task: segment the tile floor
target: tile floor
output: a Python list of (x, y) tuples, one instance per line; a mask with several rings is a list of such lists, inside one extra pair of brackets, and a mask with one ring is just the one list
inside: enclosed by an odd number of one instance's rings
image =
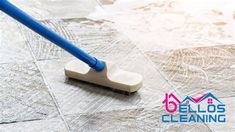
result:
[[(50, 43), (5, 15), (0, 12), (0, 105), (0, 131), (56, 131), (60, 132), (69, 131), (134, 131), (198, 131), (202, 132), (213, 131), (235, 131), (235, 120), (233, 115), (235, 99), (234, 101), (235, 93), (234, 89), (235, 83), (235, 45), (227, 45), (198, 48), (188, 48), (177, 50), (169, 50), (164, 52), (160, 52), (147, 50), (142, 50), (126, 36), (121, 32), (112, 27), (112, 22), (106, 21), (92, 20), (84, 17), (88, 14), (93, 11), (98, 4), (93, 0), (82, 1), (70, 0), (69, 2), (63, 2), (63, 9), (58, 8), (62, 1), (58, 0), (52, 4), (50, 0), (22, 0), (18, 1), (14, 0), (12, 1), (33, 15), (43, 23), (73, 42), (89, 53), (105, 60), (111, 60), (115, 62), (122, 68), (126, 70), (138, 72), (144, 76), (144, 85), (138, 92), (129, 96), (109, 90), (100, 86), (89, 84), (66, 78), (64, 74), (63, 68), (66, 63), (74, 58), (66, 52)], [(229, 125), (222, 124), (218, 125), (198, 123), (194, 124), (174, 123), (161, 123), (161, 114), (165, 113), (162, 104), (162, 100), (166, 92), (172, 92), (179, 96), (191, 95), (195, 96), (209, 91), (215, 93), (218, 97), (222, 98), (223, 102), (230, 104), (227, 113)], [(66, 8), (76, 6), (72, 4), (79, 6), (68, 12)], [(58, 14), (60, 9), (63, 14)], [(74, 12), (81, 12), (79, 15)], [(84, 6), (77, 3), (81, 2)]]

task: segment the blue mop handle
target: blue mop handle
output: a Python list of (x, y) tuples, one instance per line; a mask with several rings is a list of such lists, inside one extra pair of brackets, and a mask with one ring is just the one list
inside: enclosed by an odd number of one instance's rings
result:
[(15, 6), (6, 0), (0, 0), (0, 10), (12, 17), (18, 21), (34, 31), (50, 41), (54, 43), (60, 47), (67, 51), (82, 61), (89, 65), (89, 66), (97, 71), (101, 71), (103, 70), (105, 66), (104, 62), (101, 61), (91, 56), (80, 49), (67, 40), (63, 38), (45, 26), (41, 24), (36, 20), (31, 17)]

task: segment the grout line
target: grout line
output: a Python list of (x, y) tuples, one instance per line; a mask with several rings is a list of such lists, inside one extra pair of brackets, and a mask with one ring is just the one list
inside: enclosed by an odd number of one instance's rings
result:
[(35, 62), (35, 63), (37, 67), (38, 68), (40, 73), (42, 77), (44, 82), (48, 89), (48, 91), (53, 100), (56, 107), (58, 111), (60, 116), (64, 123), (68, 131), (71, 131), (69, 126), (67, 122), (66, 121), (65, 116), (64, 116), (62, 111), (60, 107), (54, 94), (52, 91), (51, 87), (49, 85), (46, 81), (44, 74), (43, 74), (41, 69), (38, 63), (38, 61)]
[[(137, 46), (136, 47), (145, 58), (149, 61), (150, 61), (154, 68), (155, 69), (156, 69), (158, 73), (162, 76), (164, 80), (166, 80), (167, 83), (171, 86), (172, 86), (173, 90), (181, 97), (179, 98), (182, 98), (181, 94), (179, 92), (176, 88), (178, 87), (176, 86), (169, 80), (165, 74), (161, 71), (160, 70), (148, 56), (135, 44), (133, 44)], [(202, 123), (212, 132), (213, 132), (211, 128), (205, 123)]]
[[(55, 105), (58, 111), (59, 115), (64, 123), (65, 126), (68, 131), (72, 131), (71, 130), (67, 122), (66, 121), (65, 117), (62, 112), (62, 110), (61, 110), (54, 94), (53, 93), (51, 88), (46, 81), (46, 80), (39, 65), (35, 55), (34, 54), (32, 49), (28, 42), (26, 42), (26, 44), (29, 49), (33, 59), (33, 61), (38, 69), (40, 74), (41, 74), (43, 80), (45, 84), (48, 89), (48, 92), (51, 97), (52, 98)], [(23, 37), (25, 37), (24, 34)]]
[(33, 119), (18, 121), (5, 122), (1, 122), (0, 125), (6, 125), (11, 124), (24, 123), (31, 122), (44, 121), (48, 121), (52, 119), (55, 119), (59, 116), (55, 116), (53, 117), (52, 117), (44, 119)]
[[(63, 115), (58, 103), (54, 94), (53, 93), (51, 88), (46, 81), (46, 80), (39, 65), (37, 60), (32, 50), (30, 45), (29, 44), (28, 42), (27, 45), (29, 47), (31, 55), (33, 56), (33, 62), (35, 62), (35, 64), (39, 70), (40, 73), (44, 81), (44, 82), (48, 88), (49, 93), (53, 100), (58, 110), (60, 115), (66, 126), (68, 130), (70, 130), (69, 126), (66, 121), (64, 116), (66, 115)], [(159, 70), (159, 69), (154, 63), (143, 51), (139, 49), (137, 45), (134, 44), (136, 47), (140, 52), (152, 65), (156, 71), (157, 72), (161, 75), (164, 80), (171, 86), (172, 86), (173, 90), (180, 96), (181, 96), (179, 92), (176, 88), (178, 88), (175, 85), (170, 82), (170, 81), (163, 72)], [(205, 125), (211, 130), (206, 124)], [(97, 0), (95, 1), (99, 2)]]

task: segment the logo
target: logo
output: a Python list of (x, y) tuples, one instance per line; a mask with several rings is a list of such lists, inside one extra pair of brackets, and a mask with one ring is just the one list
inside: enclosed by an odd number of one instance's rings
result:
[(225, 106), (222, 102), (211, 93), (207, 93), (203, 95), (196, 98), (189, 96), (185, 97), (181, 102), (173, 93), (166, 93), (164, 99), (162, 103), (164, 104), (166, 113), (168, 114), (162, 114), (162, 122), (205, 122), (203, 123), (217, 122), (221, 123), (226, 122), (226, 121), (225, 110), (226, 112)]

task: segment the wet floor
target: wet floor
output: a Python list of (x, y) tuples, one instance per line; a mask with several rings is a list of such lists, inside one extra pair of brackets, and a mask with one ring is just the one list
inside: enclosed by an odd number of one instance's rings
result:
[[(153, 0), (141, 2), (136, 1), (126, 2), (122, 0), (118, 0), (114, 3), (110, 0), (106, 1), (84, 0), (55, 1), (49, 0), (15, 0), (11, 1), (45, 24), (89, 53), (102, 59), (114, 61), (123, 69), (139, 73), (144, 76), (144, 83), (142, 88), (136, 93), (129, 96), (112, 91), (106, 88), (69, 79), (64, 76), (64, 64), (75, 58), (0, 12), (0, 107), (0, 131), (7, 131), (60, 131), (109, 131), (113, 130), (122, 131), (234, 131), (235, 119), (233, 115), (235, 100), (235, 56), (234, 33), (234, 12), (229, 5), (216, 2), (209, 7), (202, 8), (199, 3), (191, 0), (191, 4), (182, 0), (177, 2), (168, 0), (158, 1)], [(162, 100), (166, 92), (171, 92), (181, 97), (189, 95), (196, 96), (209, 92), (214, 93), (227, 107), (226, 115), (228, 120), (226, 124), (211, 124), (198, 123), (194, 124), (184, 123), (162, 123), (161, 116), (165, 111), (162, 105)], [(200, 12), (193, 8), (192, 4), (200, 7)], [(186, 9), (191, 5), (191, 10)]]

